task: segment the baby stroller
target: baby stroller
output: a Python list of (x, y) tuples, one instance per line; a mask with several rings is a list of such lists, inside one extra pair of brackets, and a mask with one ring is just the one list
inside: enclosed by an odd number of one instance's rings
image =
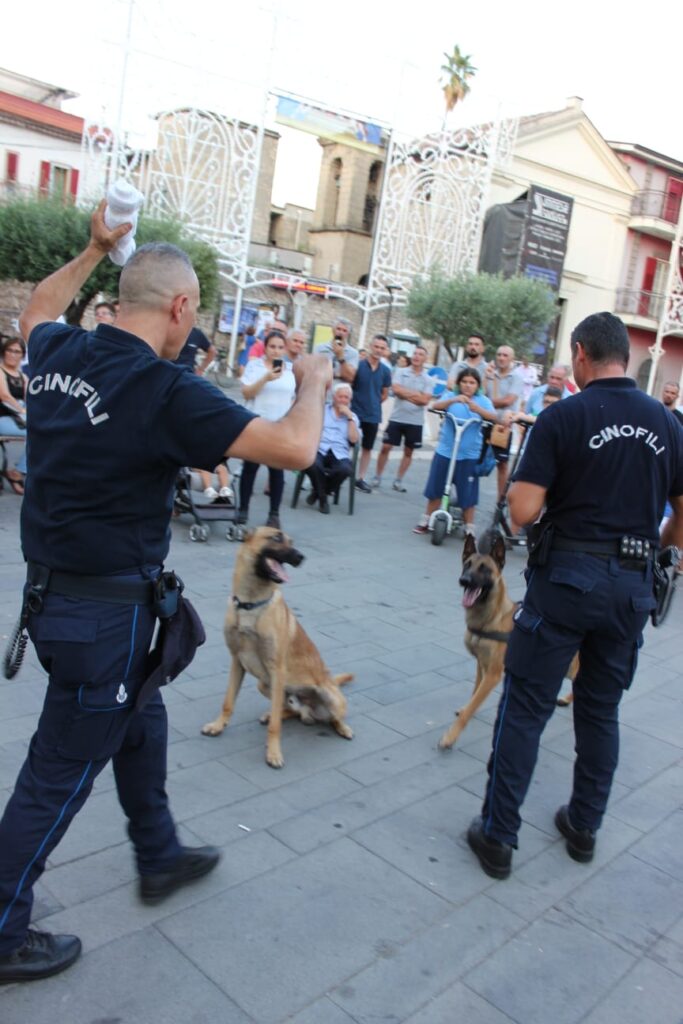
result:
[(231, 523), (226, 532), (226, 539), (233, 540), (235, 527), (236, 513), (235, 504), (226, 499), (217, 500), (207, 503), (203, 503), (194, 499), (200, 495), (197, 491), (193, 492), (192, 470), (188, 468), (182, 468), (178, 474), (175, 484), (175, 491), (173, 509), (174, 516), (185, 514), (192, 516), (193, 522), (189, 530), (189, 537), (192, 542), (206, 542), (210, 535), (210, 523), (217, 521)]

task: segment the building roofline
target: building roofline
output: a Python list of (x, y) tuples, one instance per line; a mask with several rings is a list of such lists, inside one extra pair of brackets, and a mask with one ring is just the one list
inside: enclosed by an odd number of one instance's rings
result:
[(608, 145), (616, 152), (640, 157), (651, 162), (655, 162), (664, 167), (676, 170), (679, 174), (683, 174), (683, 162), (654, 150), (636, 143), (608, 141)]
[(30, 127), (51, 134), (58, 133), (65, 137), (80, 141), (84, 126), (84, 119), (55, 108), (26, 99), (0, 90), (0, 119), (12, 123)]

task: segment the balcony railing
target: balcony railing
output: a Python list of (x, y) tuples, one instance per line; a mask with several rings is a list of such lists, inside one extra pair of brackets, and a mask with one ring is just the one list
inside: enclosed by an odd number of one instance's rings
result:
[(664, 309), (665, 295), (648, 291), (629, 289), (618, 289), (616, 299), (615, 312), (650, 319), (659, 320)]
[(668, 192), (653, 190), (643, 190), (636, 193), (632, 200), (631, 215), (649, 217), (665, 221), (672, 224), (677, 224), (679, 215), (681, 203), (681, 196)]

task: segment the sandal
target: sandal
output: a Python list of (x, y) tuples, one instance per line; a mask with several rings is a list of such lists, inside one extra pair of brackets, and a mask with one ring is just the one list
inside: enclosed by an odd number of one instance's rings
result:
[(24, 478), (17, 470), (6, 470), (3, 474), (13, 492), (20, 496), (24, 496)]

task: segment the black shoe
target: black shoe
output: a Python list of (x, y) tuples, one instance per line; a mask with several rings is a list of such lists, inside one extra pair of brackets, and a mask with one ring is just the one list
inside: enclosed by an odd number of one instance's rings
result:
[(305, 500), (307, 505), (311, 506), (315, 505), (318, 499), (317, 494), (313, 491), (309, 494), (308, 494)]
[(274, 529), (281, 530), (281, 525), (279, 515), (276, 513), (270, 513), (266, 521), (266, 526)]
[(204, 876), (214, 869), (220, 860), (220, 851), (211, 845), (199, 848), (184, 848), (171, 870), (161, 873), (141, 875), (139, 892), (142, 902), (149, 904), (155, 904), (161, 901), (178, 889), (188, 883)]
[(80, 939), (72, 935), (54, 935), (29, 929), (23, 944), (11, 953), (0, 957), (0, 985), (15, 982), (37, 980), (57, 974), (69, 967), (80, 956), (82, 948)]
[(477, 857), (484, 872), (489, 876), (496, 879), (506, 879), (511, 873), (512, 848), (510, 845), (488, 837), (483, 830), (483, 825), (481, 817), (476, 817), (471, 823), (467, 832), (467, 840), (468, 844)]
[(587, 829), (580, 830), (573, 827), (569, 819), (568, 806), (564, 805), (557, 810), (554, 821), (557, 828), (567, 841), (566, 848), (570, 857), (580, 863), (588, 863), (592, 861), (594, 854), (596, 838), (594, 833)]
[(372, 493), (372, 488), (362, 479), (355, 481), (355, 487), (362, 492), (368, 494)]
[(329, 502), (325, 499), (320, 499), (319, 510), (322, 514), (330, 514), (330, 509)]

